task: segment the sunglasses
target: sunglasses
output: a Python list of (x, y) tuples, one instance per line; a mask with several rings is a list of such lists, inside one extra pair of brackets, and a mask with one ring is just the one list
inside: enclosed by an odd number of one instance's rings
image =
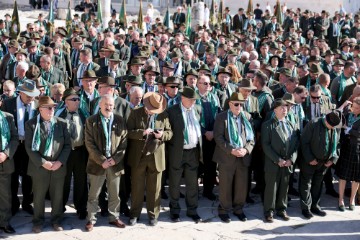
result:
[(75, 102), (76, 101), (80, 101), (80, 98), (70, 98), (72, 99), (67, 99), (67, 100)]
[(168, 86), (173, 89), (178, 88), (180, 87), (177, 86)]
[(48, 106), (46, 107), (42, 107), (40, 108), (46, 109), (50, 111), (55, 109), (55, 106)]
[(241, 103), (232, 103), (233, 106), (237, 107), (241, 106)]
[(316, 99), (320, 99), (322, 97), (318, 96), (320, 97), (316, 96), (311, 96), (311, 98)]

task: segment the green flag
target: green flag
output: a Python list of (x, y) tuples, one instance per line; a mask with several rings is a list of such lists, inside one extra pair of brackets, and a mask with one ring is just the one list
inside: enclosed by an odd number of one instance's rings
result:
[(224, 6), (223, 1), (224, 0), (220, 0), (220, 4), (218, 10), (218, 23), (221, 24), (222, 24), (223, 20), (224, 9), (223, 4)]
[(53, 0), (51, 0), (50, 3), (48, 19), (47, 26), (47, 30), (49, 33), (51, 39), (54, 34), (54, 19), (53, 4)]
[(119, 15), (119, 24), (125, 28), (127, 28), (126, 10), (126, 4), (125, 0), (123, 0)]
[(217, 22), (217, 20), (215, 10), (215, 0), (212, 0), (211, 4), (210, 13), (209, 25), (214, 26)]
[(277, 18), (277, 22), (281, 25), (283, 24), (283, 16), (281, 8), (280, 0), (277, 0), (276, 4), (276, 8), (274, 14)]
[(71, 35), (70, 31), (71, 32), (72, 19), (71, 14), (70, 0), (69, 0), (68, 5), (68, 11), (66, 19), (66, 29), (69, 34), (70, 35)]
[(163, 25), (167, 27), (168, 28), (170, 28), (170, 17), (169, 10), (169, 6), (168, 4), (167, 9), (163, 22)]
[(187, 37), (190, 37), (192, 29), (191, 28), (191, 8), (189, 5), (188, 8), (186, 18), (186, 26), (185, 33)]
[(253, 4), (252, 0), (249, 0), (248, 5), (248, 7), (246, 12), (247, 14), (252, 13), (254, 12), (253, 8)]
[(10, 37), (16, 39), (19, 37), (20, 31), (20, 24), (19, 20), (18, 9), (16, 0), (15, 0), (13, 13), (12, 16), (12, 20), (10, 28)]
[(102, 11), (101, 0), (98, 1), (97, 12), (97, 18), (102, 25)]
[(143, 20), (142, 5), (142, 0), (140, 0), (140, 4), (138, 16), (138, 26), (140, 30), (141, 33), (143, 30)]

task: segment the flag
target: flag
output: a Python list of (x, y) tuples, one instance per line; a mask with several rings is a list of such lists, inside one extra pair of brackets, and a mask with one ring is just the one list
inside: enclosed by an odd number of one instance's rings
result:
[(186, 24), (185, 35), (188, 37), (190, 37), (192, 29), (191, 28), (191, 8), (192, 7), (188, 6), (186, 18)]
[(20, 23), (19, 19), (17, 3), (16, 0), (15, 0), (13, 13), (12, 16), (12, 20), (10, 28), (10, 37), (16, 39), (19, 37), (20, 31)]
[(217, 22), (217, 20), (215, 10), (215, 0), (212, 0), (210, 11), (210, 15), (209, 24), (210, 25), (214, 26)]
[(126, 3), (125, 1), (127, 0), (123, 0), (119, 15), (119, 23), (125, 30), (127, 27), (126, 11)]
[(249, 0), (248, 5), (247, 12), (246, 10), (247, 16), (249, 13), (253, 13), (254, 12), (253, 8), (253, 4), (252, 0)]
[(47, 26), (47, 30), (49, 33), (51, 39), (54, 34), (54, 14), (53, 10), (54, 12), (53, 5), (53, 0), (51, 0), (50, 3), (48, 19)]
[(97, 12), (97, 18), (102, 25), (102, 11), (101, 0), (98, 1)]
[(283, 24), (283, 16), (280, 3), (280, 0), (277, 0), (276, 5), (275, 11), (274, 14), (277, 18), (277, 22), (281, 25)]
[(170, 20), (169, 7), (169, 3), (168, 1), (167, 10), (163, 21), (163, 25), (167, 27), (168, 28), (170, 28)]
[(220, 4), (218, 10), (218, 23), (221, 24), (222, 24), (223, 20), (224, 9), (223, 4), (223, 0), (220, 0)]
[(68, 5), (68, 11), (66, 19), (66, 29), (69, 35), (71, 35), (72, 18), (71, 15), (71, 5), (70, 0), (69, 0)]
[(142, 6), (142, 0), (140, 0), (140, 4), (138, 16), (138, 27), (140, 30), (141, 33), (143, 30), (143, 21)]

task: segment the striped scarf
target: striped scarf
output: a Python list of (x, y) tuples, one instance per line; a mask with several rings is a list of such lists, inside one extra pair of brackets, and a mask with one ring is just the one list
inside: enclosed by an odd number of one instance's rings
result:
[(1, 110), (0, 112), (0, 122), (1, 130), (0, 128), (1, 134), (1, 151), (4, 151), (6, 147), (7, 147), (9, 143), (11, 138), (10, 133), (10, 128), (7, 120), (3, 112)]

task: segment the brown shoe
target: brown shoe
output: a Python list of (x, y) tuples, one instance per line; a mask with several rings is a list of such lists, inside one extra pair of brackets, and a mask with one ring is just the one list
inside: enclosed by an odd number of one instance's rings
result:
[(282, 211), (284, 212), (278, 212), (276, 215), (285, 221), (289, 221), (290, 219), (291, 218), (287, 215), (286, 211)]
[(57, 231), (63, 231), (63, 227), (59, 224), (54, 224), (52, 225), (54, 230)]
[(118, 219), (116, 220), (108, 223), (115, 226), (119, 228), (125, 228), (126, 225), (120, 220)]
[(265, 222), (269, 223), (273, 223), (273, 215), (269, 215), (265, 216)]
[(94, 226), (91, 222), (87, 222), (87, 224), (85, 226), (86, 231), (88, 231), (88, 232), (92, 231)]
[(42, 226), (38, 225), (34, 225), (32, 229), (32, 232), (35, 233), (41, 233), (42, 229)]

